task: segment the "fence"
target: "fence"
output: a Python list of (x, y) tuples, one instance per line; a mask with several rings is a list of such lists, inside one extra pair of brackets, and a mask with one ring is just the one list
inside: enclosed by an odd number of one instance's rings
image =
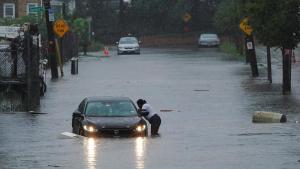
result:
[(26, 72), (26, 68), (24, 59), (22, 57), (23, 54), (21, 50), (3, 49), (1, 49), (0, 52), (0, 79), (3, 80), (7, 79), (8, 80), (16, 79), (21, 80), (25, 79)]
[(40, 88), (39, 71), (39, 49), (37, 44), (38, 40), (28, 33), (25, 33), (25, 36), (16, 38), (11, 41), (10, 47), (5, 48), (0, 50), (0, 111), (17, 111), (34, 110), (39, 104), (39, 92)]
[[(35, 36), (25, 32), (24, 37), (19, 37), (12, 40), (10, 45), (3, 49), (0, 49), (0, 112), (17, 111), (25, 111), (34, 110), (40, 103), (40, 93), (42, 96), (44, 91), (45, 93), (45, 88), (43, 88), (43, 78), (40, 78), (40, 73), (45, 70), (40, 70), (40, 59), (46, 59), (50, 60), (47, 54), (47, 47), (40, 49), (38, 43), (39, 39)], [(61, 50), (64, 63), (74, 57), (78, 56), (78, 38), (75, 34), (67, 33), (64, 37), (61, 42), (62, 49)]]

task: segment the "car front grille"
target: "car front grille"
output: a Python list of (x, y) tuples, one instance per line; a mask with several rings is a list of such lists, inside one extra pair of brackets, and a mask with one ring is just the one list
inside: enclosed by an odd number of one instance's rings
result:
[(130, 135), (134, 133), (135, 132), (131, 129), (101, 129), (99, 132), (100, 135)]

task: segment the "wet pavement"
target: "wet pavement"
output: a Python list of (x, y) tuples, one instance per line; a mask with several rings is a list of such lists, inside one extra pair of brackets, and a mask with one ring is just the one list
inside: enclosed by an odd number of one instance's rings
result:
[[(293, 169), (300, 168), (300, 139), (299, 112), (300, 90), (297, 90), (300, 78), (293, 81), (293, 94), (286, 96), (281, 95), (281, 82), (275, 80), (272, 85), (268, 84), (266, 76), (263, 72), (260, 77), (255, 79), (251, 78), (250, 66), (235, 60), (215, 49), (141, 49), (141, 55), (116, 55), (116, 51), (111, 51), (111, 57), (100, 57), (101, 53), (93, 53), (88, 57), (80, 57), (79, 75), (70, 75), (70, 64), (65, 65), (65, 76), (55, 81), (48, 80), (48, 91), (41, 101), (40, 114), (34, 114), (21, 112), (7, 113), (0, 113), (0, 169), (29, 168), (38, 168), (111, 169), (121, 168), (152, 169), (197, 169), (201, 168), (214, 169), (264, 169), (268, 168), (277, 169)], [(72, 113), (85, 96), (127, 96), (135, 100), (141, 97), (147, 100), (161, 115), (162, 123), (159, 137), (117, 138), (71, 138), (61, 135), (62, 132), (71, 132), (71, 119)], [(288, 123), (282, 124), (255, 124), (251, 122), (253, 112), (260, 110), (281, 112), (288, 115)], [(265, 67), (261, 66), (259, 71), (264, 72)]]

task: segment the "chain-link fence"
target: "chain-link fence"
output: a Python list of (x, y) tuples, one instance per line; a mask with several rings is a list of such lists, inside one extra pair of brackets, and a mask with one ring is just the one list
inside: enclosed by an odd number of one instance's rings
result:
[(33, 110), (39, 105), (40, 93), (39, 63), (40, 55), (37, 37), (26, 32), (24, 36), (11, 39), (10, 44), (5, 48), (0, 49), (0, 111), (24, 111)]
[(22, 56), (23, 56), (23, 52), (21, 50), (1, 49), (0, 50), (0, 80), (14, 80), (18, 79), (19, 80), (23, 80), (25, 79), (26, 71), (26, 67), (25, 62)]

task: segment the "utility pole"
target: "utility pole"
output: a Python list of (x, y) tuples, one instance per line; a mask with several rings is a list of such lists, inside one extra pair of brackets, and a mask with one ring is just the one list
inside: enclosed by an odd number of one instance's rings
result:
[(268, 72), (268, 79), (271, 84), (272, 82), (272, 74), (271, 59), (271, 53), (270, 46), (267, 46), (267, 58)]
[(286, 48), (284, 47), (282, 50), (283, 57), (282, 61), (283, 65), (283, 79), (282, 90), (283, 94), (290, 94), (291, 90), (291, 61), (292, 49)]
[(248, 56), (250, 62), (252, 74), (252, 77), (258, 77), (259, 75), (258, 71), (256, 55), (255, 48), (254, 40), (252, 32), (254, 31), (248, 23), (248, 17), (245, 17), (240, 23), (240, 29), (244, 32), (246, 36), (245, 37), (245, 44), (246, 56)]
[(245, 39), (245, 41), (246, 45), (244, 45), (248, 48), (246, 48), (246, 52), (248, 52), (250, 63), (252, 73), (252, 77), (258, 77), (259, 75), (258, 71), (256, 55), (254, 42), (253, 35), (247, 35)]
[(123, 34), (124, 30), (124, 15), (123, 17), (124, 13), (124, 0), (120, 0), (119, 3), (119, 30), (120, 32), (119, 33)]
[(56, 79), (58, 78), (58, 74), (57, 63), (55, 51), (55, 36), (53, 30), (53, 21), (50, 21), (49, 18), (49, 10), (51, 9), (50, 0), (43, 0), (43, 2), (45, 9), (45, 16), (47, 29), (48, 35), (48, 54), (50, 61), (51, 75), (52, 79)]

